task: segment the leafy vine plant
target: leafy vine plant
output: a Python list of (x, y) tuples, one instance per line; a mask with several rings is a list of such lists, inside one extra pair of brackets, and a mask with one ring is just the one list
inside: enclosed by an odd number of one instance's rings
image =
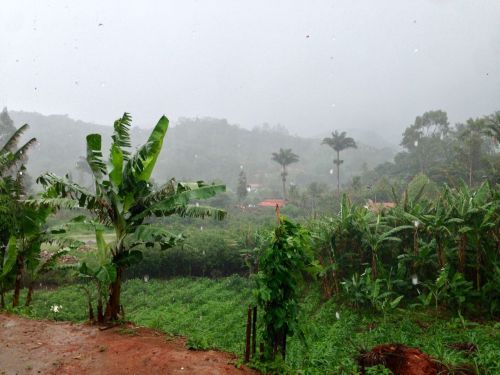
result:
[(308, 273), (313, 275), (317, 274), (319, 267), (313, 256), (310, 233), (298, 224), (294, 223), (279, 215), (279, 225), (274, 231), (269, 246), (263, 249), (259, 261), (259, 271), (257, 275), (257, 286), (255, 292), (257, 302), (262, 312), (264, 349), (263, 356), (264, 360), (274, 360), (278, 354), (285, 360), (287, 337), (297, 334), (302, 336), (298, 319), (301, 288), (304, 282), (304, 276)]

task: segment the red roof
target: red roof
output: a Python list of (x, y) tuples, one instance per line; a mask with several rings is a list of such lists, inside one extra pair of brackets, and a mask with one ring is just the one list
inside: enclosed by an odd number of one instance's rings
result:
[(263, 207), (271, 207), (275, 208), (277, 204), (279, 207), (283, 207), (285, 205), (285, 201), (282, 199), (267, 199), (258, 203), (257, 205)]

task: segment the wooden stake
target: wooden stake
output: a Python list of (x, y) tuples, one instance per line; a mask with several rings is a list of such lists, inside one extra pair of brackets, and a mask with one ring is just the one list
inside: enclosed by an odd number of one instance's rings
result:
[(250, 342), (251, 344), (251, 336), (252, 316), (252, 310), (250, 306), (248, 308), (247, 316), (246, 337), (246, 338), (245, 359), (244, 357), (245, 362), (249, 362), (250, 358), (251, 348)]
[(252, 357), (254, 358), (256, 354), (256, 346), (257, 334), (256, 330), (257, 320), (257, 306), (254, 306), (253, 308), (253, 312), (252, 331)]

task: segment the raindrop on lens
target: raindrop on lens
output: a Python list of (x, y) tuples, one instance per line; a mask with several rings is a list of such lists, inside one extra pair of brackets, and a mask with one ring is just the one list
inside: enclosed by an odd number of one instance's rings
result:
[(414, 274), (413, 276), (412, 274), (411, 280), (413, 285), (417, 285), (418, 283), (418, 276)]

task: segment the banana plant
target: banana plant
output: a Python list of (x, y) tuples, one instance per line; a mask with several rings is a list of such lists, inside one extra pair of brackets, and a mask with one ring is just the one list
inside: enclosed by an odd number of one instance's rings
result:
[[(96, 248), (94, 253), (79, 265), (78, 270), (80, 277), (89, 281), (94, 284), (97, 295), (97, 319), (100, 324), (104, 322), (103, 300), (106, 296), (109, 285), (116, 280), (117, 274), (116, 269), (112, 263), (110, 246), (106, 242), (103, 235), (104, 231), (103, 225), (95, 224)], [(92, 293), (90, 289), (83, 286), (88, 298), (89, 316), (89, 321), (93, 321)]]
[(476, 190), (472, 190), (464, 182), (456, 189), (448, 189), (447, 202), (455, 218), (453, 221), (454, 229), (458, 234), (458, 261), (457, 270), (461, 273), (466, 272), (467, 262), (467, 249), (475, 249), (475, 260), (476, 286), (479, 290), (481, 283), (480, 277), (483, 264), (484, 248), (483, 243), (489, 239), (487, 233), (491, 232), (495, 236), (495, 228), (498, 228), (498, 203), (493, 198), (493, 190), (488, 183), (484, 183)]
[(374, 215), (372, 212), (368, 212), (359, 223), (362, 236), (362, 243), (368, 248), (371, 253), (371, 275), (373, 280), (377, 279), (378, 275), (378, 265), (379, 251), (386, 242), (401, 242), (400, 238), (395, 236), (396, 233), (411, 228), (410, 226), (406, 226), (404, 225), (389, 229), (379, 213), (374, 220)]
[(25, 201), (21, 201), (18, 205), (18, 209), (15, 219), (16, 223), (7, 247), (16, 246), (16, 262), (15, 260), (16, 273), (13, 298), (13, 307), (18, 306), (22, 282), (26, 269), (26, 265), (29, 258), (33, 259), (40, 256), (41, 248), (42, 243), (48, 241), (48, 233), (45, 227), (48, 216), (54, 212), (53, 208), (46, 205), (41, 205), (35, 206)]
[(25, 302), (26, 307), (30, 306), (33, 298), (34, 288), (35, 284), (40, 277), (45, 273), (55, 268), (59, 259), (70, 252), (70, 248), (65, 247), (51, 253), (46, 257), (41, 256), (40, 252), (34, 254), (26, 260), (26, 266), (27, 274), (29, 278), (28, 290)]
[(17, 252), (16, 239), (15, 237), (11, 237), (6, 247), (0, 250), (0, 308), (5, 308), (5, 301), (4, 297), (8, 282), (9, 278), (11, 278), (14, 267), (16, 262)]
[(46, 195), (40, 202), (67, 208), (84, 208), (94, 213), (100, 223), (113, 227), (115, 236), (114, 241), (110, 245), (110, 252), (113, 266), (116, 270), (116, 278), (111, 284), (105, 316), (107, 320), (117, 320), (120, 316), (120, 307), (121, 283), (124, 270), (132, 264), (138, 262), (142, 259), (141, 247), (156, 245), (163, 249), (171, 247), (183, 239), (182, 235), (173, 234), (161, 226), (151, 224), (148, 219), (152, 217), (164, 217), (176, 214), (181, 216), (198, 217), (212, 216), (221, 220), (227, 214), (222, 210), (197, 204), (190, 204), (190, 201), (207, 199), (225, 190), (225, 186), (218, 184), (207, 184), (201, 181), (185, 183), (172, 179), (157, 189), (150, 180), (169, 125), (168, 117), (162, 116), (152, 131), (146, 143), (140, 147), (132, 155), (130, 135), (131, 117), (127, 112), (122, 117), (114, 122), (114, 130), (108, 160), (103, 159), (101, 134), (91, 134), (87, 136), (87, 162), (92, 172), (94, 181), (94, 190), (92, 191), (70, 181), (67, 176), (62, 178), (50, 173), (44, 174), (36, 180), (46, 188)]
[(449, 191), (445, 190), (443, 198), (438, 200), (430, 210), (422, 215), (421, 218), (423, 222), (426, 233), (432, 238), (434, 238), (436, 245), (436, 253), (439, 270), (446, 266), (447, 262), (446, 257), (446, 245), (452, 237), (451, 228), (457, 220), (452, 215), (451, 209), (444, 204), (443, 204)]

